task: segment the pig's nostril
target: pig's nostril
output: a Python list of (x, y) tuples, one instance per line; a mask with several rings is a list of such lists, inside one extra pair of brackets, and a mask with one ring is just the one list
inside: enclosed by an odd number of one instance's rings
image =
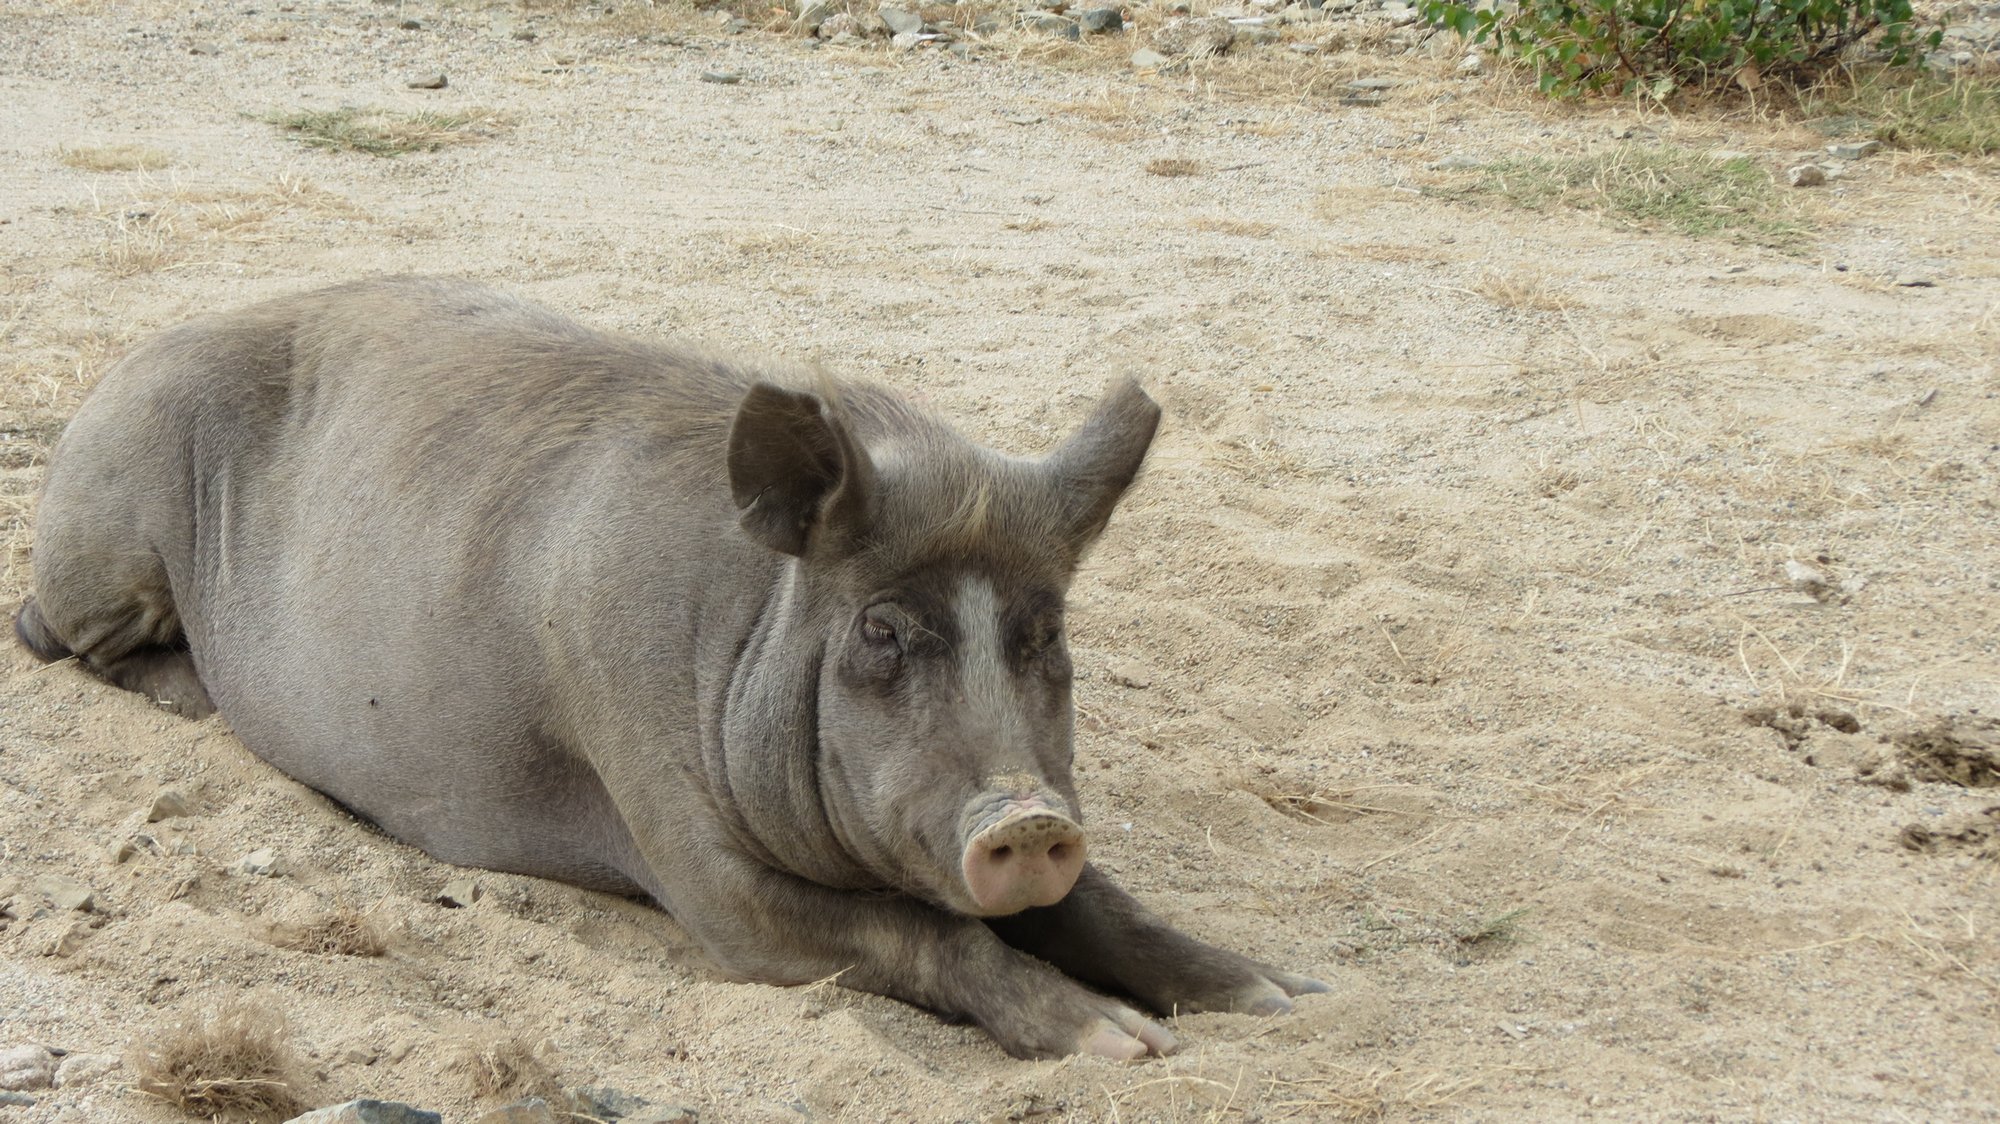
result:
[(1068, 844), (1058, 843), (1050, 848), (1047, 853), (1048, 858), (1052, 861), (1059, 864), (1065, 861), (1069, 854), (1070, 848)]
[(1011, 846), (1002, 846), (992, 850), (989, 855), (994, 859), (1003, 861), (1010, 856), (1012, 850)]

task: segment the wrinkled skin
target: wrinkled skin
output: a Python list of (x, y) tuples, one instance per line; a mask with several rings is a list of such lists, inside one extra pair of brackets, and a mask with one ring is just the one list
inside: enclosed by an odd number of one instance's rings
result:
[(879, 388), (736, 367), (698, 354), (598, 333), (486, 289), (406, 279), (359, 284), (273, 302), (178, 329), (144, 345), (105, 378), (54, 453), (37, 523), (37, 591), (15, 620), (20, 639), (42, 659), (65, 658), (190, 717), (219, 709), (249, 749), (393, 834), (445, 860), (652, 895), (733, 975), (780, 984), (827, 978), (975, 1021), (1017, 1057), (1167, 1053), (1176, 1043), (1152, 1016), (1200, 1009), (1276, 1013), (1323, 985), (1200, 943), (1166, 926), (1091, 866), (1071, 772), (1071, 669), (1061, 613), (1071, 576), (1144, 460), (1159, 411), (1134, 383), (1115, 386), (1078, 431), (1042, 460), (1013, 459), (969, 444), (932, 416)]

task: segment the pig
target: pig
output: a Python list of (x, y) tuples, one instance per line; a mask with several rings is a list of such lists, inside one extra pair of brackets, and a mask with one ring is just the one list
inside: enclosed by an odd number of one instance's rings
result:
[(135, 349), (92, 392), (53, 452), (36, 519), (35, 590), (15, 616), (16, 635), (41, 660), (64, 659), (189, 718), (216, 712), (261, 759), (436, 859), (652, 898), (690, 933), (727, 976), (788, 986), (827, 978), (978, 1024), (1010, 1055), (1140, 1057), (1177, 1048), (1160, 1017), (1201, 1010), (1277, 1014), (1327, 985), (1200, 942), (1166, 924), (1090, 863), (1072, 767), (1072, 663), (1064, 628), (1065, 595), (1081, 560), (1139, 471), (1161, 415), (1136, 382), (1116, 383), (1075, 432), (1039, 460), (1003, 455), (969, 442), (930, 412), (878, 385), (750, 364), (594, 330), (515, 298), (464, 282), (398, 277), (273, 300), (177, 328)]

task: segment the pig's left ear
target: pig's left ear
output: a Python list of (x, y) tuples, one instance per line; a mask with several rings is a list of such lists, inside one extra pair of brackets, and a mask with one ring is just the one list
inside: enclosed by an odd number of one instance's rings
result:
[(1065, 508), (1065, 534), (1078, 555), (1101, 533), (1118, 501), (1137, 475), (1154, 436), (1160, 417), (1160, 408), (1133, 379), (1123, 379), (1109, 389), (1080, 429), (1048, 456), (1045, 464), (1056, 479)]
[(732, 496), (741, 513), (740, 524), (752, 538), (777, 551), (796, 556), (805, 554), (809, 544), (827, 537), (857, 535), (865, 525), (873, 475), (872, 466), (839, 411), (815, 394), (790, 390), (768, 383), (758, 383), (746, 393), (730, 431), (727, 460)]

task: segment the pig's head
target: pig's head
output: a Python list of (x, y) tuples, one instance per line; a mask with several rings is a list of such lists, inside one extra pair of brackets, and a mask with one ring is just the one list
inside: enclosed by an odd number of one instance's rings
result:
[(1060, 901), (1083, 870), (1085, 843), (1072, 776), (1072, 673), (1063, 620), (1065, 595), (1079, 562), (1140, 468), (1158, 422), (1159, 409), (1136, 383), (1115, 385), (1078, 431), (1040, 461), (1007, 457), (973, 445), (928, 415), (864, 390), (833, 398), (761, 384), (749, 391), (731, 429), (728, 468), (742, 527), (753, 539), (796, 559), (787, 606), (792, 636), (820, 645), (816, 708), (817, 783), (826, 818), (843, 851), (882, 882), (966, 915), (999, 916)]

